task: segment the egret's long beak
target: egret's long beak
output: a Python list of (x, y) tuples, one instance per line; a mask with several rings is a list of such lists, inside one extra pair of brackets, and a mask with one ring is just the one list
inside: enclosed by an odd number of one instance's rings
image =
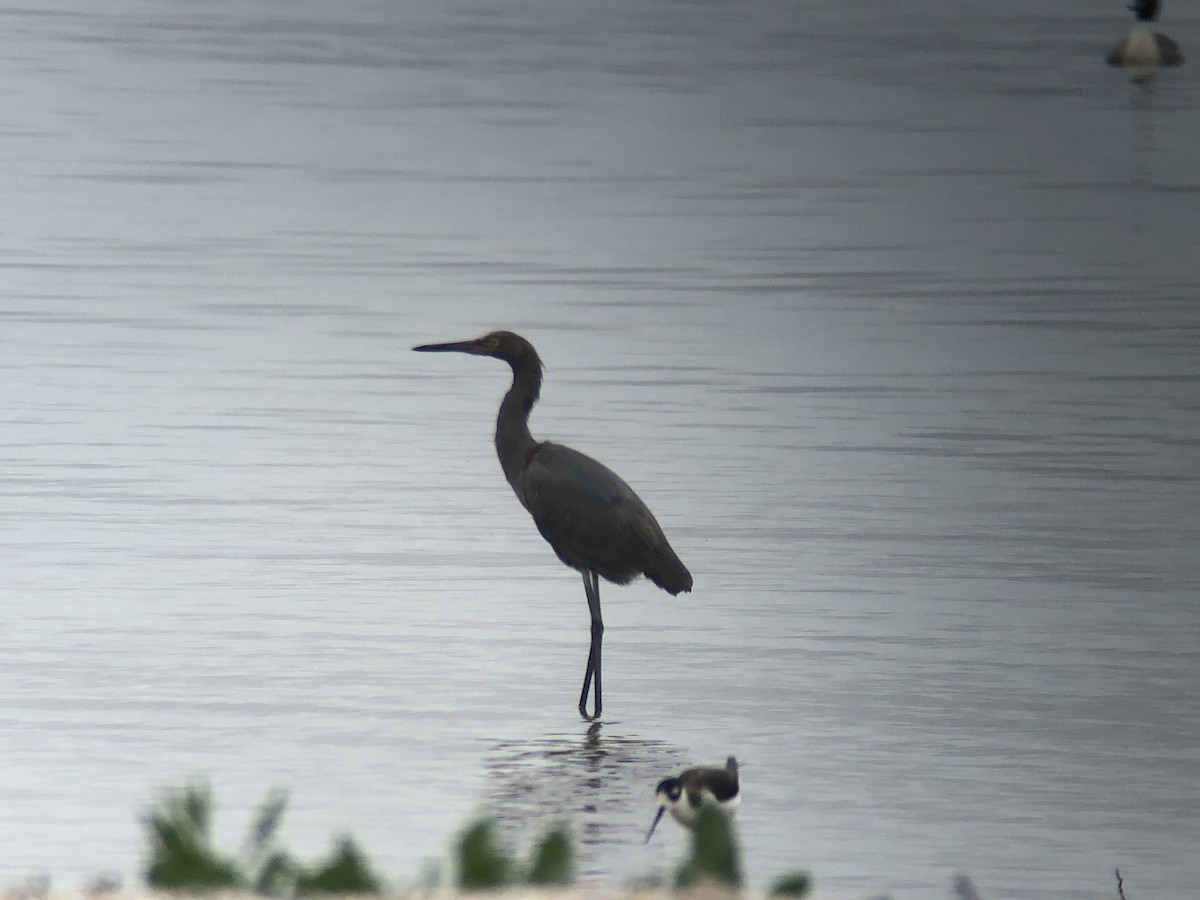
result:
[(666, 809), (665, 805), (660, 805), (660, 806), (647, 834), (645, 839), (645, 843), (648, 843), (658, 823), (662, 817)]
[(426, 352), (462, 352), (472, 354), (482, 354), (483, 349), (478, 339), (463, 341), (421, 345), (413, 347), (413, 351)]

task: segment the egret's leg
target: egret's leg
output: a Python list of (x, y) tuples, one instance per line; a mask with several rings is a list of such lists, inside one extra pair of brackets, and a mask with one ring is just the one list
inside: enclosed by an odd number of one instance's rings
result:
[[(599, 717), (602, 707), (601, 664), (602, 639), (604, 628), (601, 614), (598, 575), (584, 570), (583, 578), (591, 619), (591, 644), (579, 704), (580, 715), (587, 719), (594, 719)], [(589, 715), (586, 704), (594, 675), (595, 689), (593, 713)]]

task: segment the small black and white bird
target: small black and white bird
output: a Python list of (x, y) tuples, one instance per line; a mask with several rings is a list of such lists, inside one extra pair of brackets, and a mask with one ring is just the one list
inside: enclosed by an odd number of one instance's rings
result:
[(686, 770), (678, 776), (662, 780), (656, 788), (655, 797), (660, 799), (660, 806), (645, 839), (647, 844), (665, 811), (669, 811), (674, 819), (686, 828), (691, 828), (704, 804), (714, 803), (727, 812), (732, 812), (740, 803), (738, 765), (735, 757), (729, 756), (724, 768), (694, 768)]
[(1156, 66), (1177, 66), (1183, 63), (1183, 54), (1178, 44), (1168, 36), (1153, 29), (1152, 24), (1159, 16), (1161, 4), (1160, 0), (1132, 0), (1127, 8), (1135, 13), (1137, 20), (1129, 34), (1110, 50), (1105, 59), (1110, 65), (1135, 68), (1148, 75)]

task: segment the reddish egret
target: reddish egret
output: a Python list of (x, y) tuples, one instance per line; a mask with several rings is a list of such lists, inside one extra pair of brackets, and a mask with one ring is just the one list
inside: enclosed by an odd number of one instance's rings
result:
[[(527, 421), (541, 390), (543, 363), (532, 345), (523, 337), (509, 331), (496, 331), (474, 340), (416, 346), (414, 351), (455, 352), (494, 357), (510, 364), (514, 379), (499, 408), (494, 443), (505, 477), (541, 533), (561, 561), (582, 574), (591, 620), (591, 641), (578, 709), (585, 719), (597, 719), (601, 713), (601, 652), (604, 627), (601, 615), (599, 578), (625, 585), (641, 574), (672, 595), (692, 590), (693, 578), (671, 547), (653, 514), (627, 483), (601, 463), (566, 446), (532, 438)], [(595, 689), (593, 714), (587, 713), (587, 701), (594, 676)]]
[(669, 811), (678, 822), (686, 827), (691, 828), (703, 805), (713, 803), (730, 812), (736, 808), (740, 800), (738, 767), (735, 757), (729, 756), (725, 768), (695, 768), (686, 770), (678, 776), (665, 779), (658, 784), (654, 795), (662, 801), (645, 839), (647, 844), (664, 812)]

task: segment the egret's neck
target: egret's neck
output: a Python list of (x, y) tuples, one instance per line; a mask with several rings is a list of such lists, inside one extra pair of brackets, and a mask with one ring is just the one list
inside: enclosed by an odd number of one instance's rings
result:
[(498, 414), (495, 435), (496, 450), (507, 480), (515, 487), (517, 477), (527, 462), (529, 454), (537, 446), (528, 428), (528, 417), (539, 396), (542, 377), (538, 367), (514, 367), (512, 385), (502, 401)]

